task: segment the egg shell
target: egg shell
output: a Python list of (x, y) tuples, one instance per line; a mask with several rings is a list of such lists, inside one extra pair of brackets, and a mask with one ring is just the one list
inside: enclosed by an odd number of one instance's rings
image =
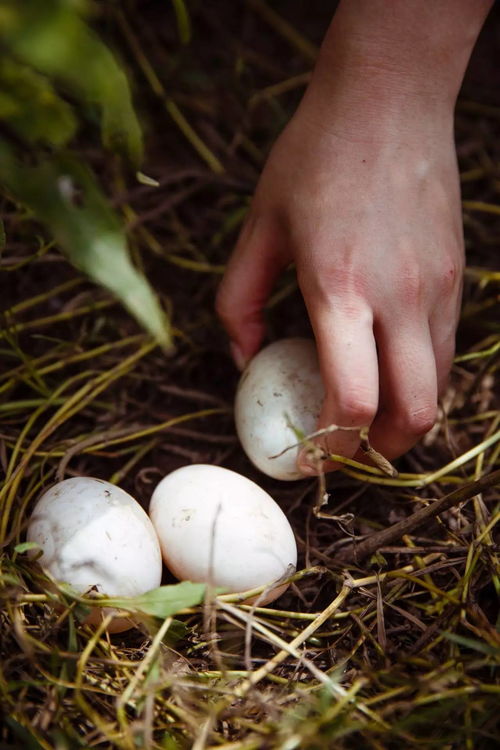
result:
[[(150, 515), (159, 538), (164, 561), (175, 576), (182, 580), (210, 583), (231, 593), (238, 593), (273, 582), (294, 571), (297, 561), (297, 551), (294, 535), (286, 516), (274, 500), (262, 489), (249, 479), (233, 471), (217, 466), (199, 464), (181, 468), (166, 476), (155, 489), (150, 503)], [(258, 597), (259, 604), (269, 603), (282, 594), (287, 587), (282, 585), (265, 593), (262, 598)]]
[[(39, 545), (43, 551), (38, 563), (57, 581), (69, 583), (80, 594), (93, 587), (108, 596), (133, 597), (159, 586), (161, 582), (162, 564), (158, 539), (148, 516), (136, 500), (123, 490), (103, 480), (87, 477), (68, 478), (50, 488), (38, 499), (28, 526), (27, 539)], [(133, 626), (130, 618), (114, 618), (109, 628), (110, 632), (119, 632)], [(89, 624), (97, 624), (104, 611), (96, 606), (87, 620)]]
[(235, 417), (236, 429), (244, 451), (255, 466), (271, 477), (282, 480), (296, 480), (304, 477), (295, 466), (299, 448), (292, 448), (284, 453), (285, 449), (298, 443), (298, 439), (290, 424), (306, 435), (315, 431), (317, 422), (324, 396), (324, 391), (315, 344), (312, 340), (303, 338), (290, 338), (277, 341), (263, 349), (253, 358), (241, 377), (238, 387), (235, 402)]

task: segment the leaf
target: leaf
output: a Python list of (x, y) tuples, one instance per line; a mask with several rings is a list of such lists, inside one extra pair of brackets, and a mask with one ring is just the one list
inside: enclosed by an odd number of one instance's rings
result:
[(111, 209), (88, 168), (69, 155), (56, 155), (34, 166), (28, 166), (20, 162), (6, 144), (0, 141), (0, 179), (15, 198), (27, 206), (47, 227), (73, 264), (114, 293), (131, 313), (158, 341), (165, 349), (171, 346), (171, 336), (168, 322), (147, 280), (133, 265), (130, 258), (124, 232), (117, 217)]
[(191, 26), (189, 14), (184, 0), (172, 0), (176, 17), (180, 40), (184, 44), (190, 43), (191, 35)]
[(165, 618), (177, 614), (180, 610), (200, 604), (204, 599), (206, 584), (185, 581), (178, 584), (162, 586), (137, 597), (131, 598), (118, 598), (112, 597), (98, 600), (100, 605), (118, 607), (131, 611), (137, 610), (156, 617)]
[(140, 184), (145, 185), (152, 187), (160, 187), (160, 182), (139, 171), (136, 174), (136, 178)]
[(168, 645), (173, 646), (179, 641), (185, 638), (189, 630), (185, 623), (177, 619), (173, 619), (167, 632), (164, 640)]
[(127, 78), (111, 52), (80, 16), (86, 4), (64, 0), (25, 0), (21, 3), (16, 0), (0, 0), (0, 41), (18, 58), (41, 73), (57, 81), (91, 110), (96, 108), (100, 112), (102, 137), (105, 146), (128, 155), (136, 168), (141, 163), (143, 150), (141, 130), (133, 108)]
[(13, 733), (23, 744), (17, 747), (22, 747), (26, 750), (45, 750), (38, 740), (28, 729), (23, 726), (12, 717), (7, 716), (5, 721)]
[(25, 542), (17, 544), (14, 548), (14, 551), (19, 554), (21, 554), (27, 551), (34, 549), (41, 549), (39, 544), (35, 542)]
[(472, 650), (488, 655), (493, 656), (500, 657), (500, 647), (496, 646), (492, 646), (488, 643), (469, 638), (450, 632), (443, 632), (443, 636), (448, 640)]
[(169, 731), (165, 731), (160, 741), (160, 747), (164, 750), (180, 750), (181, 746), (175, 738)]
[(48, 79), (31, 68), (3, 54), (0, 58), (0, 120), (6, 123), (22, 140), (33, 144), (39, 142), (58, 147), (65, 145), (73, 136), (76, 131), (77, 122), (71, 106), (58, 95)]

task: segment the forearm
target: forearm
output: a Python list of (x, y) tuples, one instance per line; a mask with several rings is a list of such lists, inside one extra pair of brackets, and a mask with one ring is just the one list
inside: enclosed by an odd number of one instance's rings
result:
[(343, 107), (344, 116), (368, 120), (412, 118), (426, 112), (442, 113), (443, 117), (452, 112), (468, 61), (481, 27), (492, 4), (492, 0), (341, 0), (334, 18), (323, 43), (313, 79), (305, 99), (315, 99), (315, 104), (328, 115), (329, 102), (335, 101), (336, 109)]

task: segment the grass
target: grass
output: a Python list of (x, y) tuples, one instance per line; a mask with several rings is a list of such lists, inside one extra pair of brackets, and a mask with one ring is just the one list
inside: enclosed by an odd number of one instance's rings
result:
[[(0, 687), (2, 719), (0, 741), (4, 748), (224, 748), (228, 750), (316, 748), (493, 748), (498, 736), (500, 638), (498, 632), (500, 587), (496, 525), (500, 517), (500, 494), (493, 473), (500, 469), (500, 411), (495, 383), (499, 359), (498, 293), (499, 189), (496, 146), (500, 117), (498, 95), (489, 91), (481, 49), (490, 50), (487, 37), (475, 60), (484, 86), (466, 88), (457, 112), (457, 140), (462, 180), (468, 265), (456, 360), (437, 426), (398, 465), (398, 478), (345, 460), (342, 472), (325, 478), (330, 503), (315, 513), (319, 484), (314, 480), (282, 485), (250, 468), (235, 438), (231, 412), (237, 376), (213, 312), (213, 296), (267, 149), (303, 90), (323, 26), (304, 20), (300, 3), (272, 6), (252, 0), (244, 11), (225, 4), (222, 16), (197, 7), (191, 13), (192, 41), (186, 46), (177, 39), (174, 10), (161, 3), (130, 4), (118, 17), (112, 2), (104, 8), (103, 26), (115, 40), (134, 79), (138, 104), (146, 124), (149, 153), (143, 172), (160, 184), (136, 184), (87, 142), (80, 149), (94, 165), (127, 223), (136, 264), (148, 273), (172, 318), (176, 352), (167, 358), (109, 296), (80, 277), (16, 205), (2, 204), (7, 241), (0, 260), (3, 315), (0, 343), (0, 460), (5, 477), (0, 490)], [(137, 627), (114, 637), (81, 624), (88, 605), (96, 601), (55, 588), (22, 548), (32, 502), (44, 486), (64, 476), (91, 475), (120, 484), (146, 506), (155, 485), (164, 474), (189, 462), (217, 463), (238, 470), (259, 482), (285, 509), (297, 536), (300, 566), (286, 595), (270, 607), (248, 606), (239, 596), (220, 596), (164, 619), (143, 615)], [(306, 316), (291, 273), (283, 277), (267, 311), (272, 337), (308, 333)]]

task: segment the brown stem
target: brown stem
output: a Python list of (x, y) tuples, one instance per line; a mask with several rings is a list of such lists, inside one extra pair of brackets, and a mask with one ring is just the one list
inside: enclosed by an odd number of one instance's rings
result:
[(376, 467), (380, 469), (386, 475), (394, 478), (398, 476), (398, 472), (392, 464), (381, 454), (376, 451), (370, 444), (368, 435), (369, 433), (369, 428), (363, 427), (360, 431), (360, 448)]
[(354, 561), (358, 563), (376, 552), (379, 548), (391, 544), (400, 539), (406, 534), (413, 531), (430, 519), (435, 517), (454, 506), (469, 499), (491, 487), (500, 484), (500, 469), (474, 481), (469, 483), (457, 489), (429, 505), (417, 511), (405, 519), (381, 531), (371, 535), (361, 543), (349, 545), (337, 555), (337, 560), (344, 562)]

